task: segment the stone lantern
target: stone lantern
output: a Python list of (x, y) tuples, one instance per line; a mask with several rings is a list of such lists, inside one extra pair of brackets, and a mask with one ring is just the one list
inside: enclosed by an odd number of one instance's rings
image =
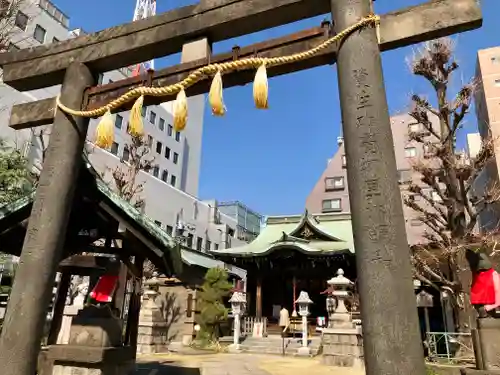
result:
[(347, 310), (345, 305), (345, 301), (350, 295), (350, 290), (354, 284), (354, 283), (345, 277), (343, 269), (338, 269), (337, 276), (332, 278), (327, 282), (330, 287), (332, 291), (332, 296), (336, 299), (336, 304), (335, 309), (333, 314), (329, 315), (328, 328), (340, 327), (345, 326), (351, 326), (351, 316)]
[(240, 317), (244, 314), (246, 307), (246, 298), (244, 293), (238, 291), (234, 292), (229, 301), (231, 303), (231, 307), (234, 318), (234, 329), (233, 344), (230, 349), (234, 351), (240, 351), (240, 343), (239, 345), (241, 327), (240, 329)]
[(313, 303), (313, 302), (309, 297), (308, 293), (304, 291), (301, 291), (298, 298), (295, 302), (299, 308), (299, 314), (302, 318), (302, 347), (298, 351), (298, 355), (310, 356), (310, 351), (308, 345), (307, 317), (309, 314), (309, 305)]
[(161, 352), (166, 350), (167, 346), (166, 328), (167, 324), (164, 318), (160, 307), (156, 300), (160, 294), (157, 290), (159, 285), (158, 280), (149, 280), (145, 283), (146, 289), (143, 293), (143, 300), (141, 304), (138, 327), (137, 350), (139, 353), (146, 354)]

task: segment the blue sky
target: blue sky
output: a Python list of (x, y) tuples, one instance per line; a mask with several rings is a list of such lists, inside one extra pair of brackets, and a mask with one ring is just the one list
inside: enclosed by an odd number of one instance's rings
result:
[[(327, 160), (337, 150), (336, 139), (341, 134), (340, 123), (340, 111), (335, 66), (326, 66), (270, 80), (270, 109), (266, 111), (254, 110), (251, 85), (225, 90), (224, 100), (228, 110), (224, 118), (212, 117), (208, 108), (205, 114), (200, 193), (201, 198), (215, 198), (219, 200), (240, 200), (253, 209), (266, 215), (302, 213), (307, 196), (326, 166)], [(83, 2), (72, 0), (53, 0), (56, 5), (71, 18), (71, 27), (80, 27), (89, 32), (131, 21), (136, 0), (87, 0)], [(498, 23), (500, 0), (481, 0), (485, 23), (481, 29), (455, 36), (456, 45), (456, 58), (461, 67), (455, 78), (454, 87), (471, 78), (474, 72), (477, 50), (500, 45), (500, 27)], [(404, 112), (408, 105), (410, 92), (432, 94), (422, 79), (411, 76), (405, 60), (415, 49), (409, 47), (383, 53), (383, 65), (387, 95), (391, 113)], [(214, 46), (214, 53), (229, 51), (234, 44), (245, 45), (319, 25), (323, 17), (312, 19), (219, 43)], [(376, 12), (381, 14), (408, 6), (426, 2), (423, 0), (380, 0), (376, 3)], [(157, 12), (197, 2), (192, 0), (157, 0)], [(156, 68), (179, 62), (177, 55), (156, 62)], [(464, 129), (467, 133), (475, 131), (476, 125), (472, 112)]]

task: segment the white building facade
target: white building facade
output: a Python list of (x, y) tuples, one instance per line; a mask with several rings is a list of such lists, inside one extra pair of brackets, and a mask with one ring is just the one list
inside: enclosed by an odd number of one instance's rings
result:
[[(189, 112), (188, 123), (185, 130), (179, 134), (173, 129), (172, 102), (143, 108), (144, 129), (151, 149), (149, 157), (154, 158), (154, 167), (149, 173), (140, 172), (136, 182), (145, 184), (140, 196), (145, 202), (143, 212), (169, 233), (175, 235), (180, 232), (184, 233), (186, 244), (195, 250), (206, 252), (210, 250), (235, 246), (244, 243), (236, 237), (237, 221), (229, 216), (219, 212), (216, 201), (204, 202), (196, 198), (198, 192), (205, 99), (204, 94), (188, 99)], [(16, 17), (10, 49), (24, 48), (51, 43), (77, 36), (84, 32), (80, 29), (70, 30), (69, 25), (69, 18), (53, 4), (46, 0), (36, 0), (22, 8)], [(42, 144), (47, 145), (51, 127), (14, 131), (7, 126), (11, 107), (16, 104), (57, 96), (60, 86), (26, 92), (19, 92), (2, 83), (0, 87), (0, 119), (1, 123), (0, 136), (23, 151), (35, 168), (41, 168), (42, 152)], [(118, 166), (126, 168), (122, 161), (127, 159), (127, 144), (130, 140), (127, 130), (129, 112), (114, 114), (115, 130), (115, 142), (109, 151), (93, 146), (94, 132), (99, 120), (92, 120), (89, 128), (87, 149), (93, 166), (113, 185), (110, 171)], [(100, 85), (126, 78), (132, 73), (130, 69), (126, 68), (106, 73), (100, 77)], [(38, 137), (39, 131), (44, 129), (46, 136)]]

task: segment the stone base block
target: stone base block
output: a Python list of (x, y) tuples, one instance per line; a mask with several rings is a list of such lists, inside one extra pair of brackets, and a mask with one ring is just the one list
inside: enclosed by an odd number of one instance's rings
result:
[(345, 367), (364, 367), (362, 340), (362, 337), (356, 328), (350, 328), (348, 329), (327, 329), (323, 330), (322, 342), (323, 348), (323, 353), (322, 362), (326, 365)]
[(115, 319), (107, 308), (100, 309), (92, 306), (89, 306), (79, 311), (77, 315), (73, 317), (69, 334), (69, 345), (76, 345), (98, 347), (117, 347), (121, 345), (123, 329), (123, 323), (121, 319)]
[(500, 375), (500, 370), (483, 370), (469, 369), (464, 368), (460, 369), (460, 374), (463, 375)]
[(133, 371), (132, 367), (125, 365), (118, 365), (106, 366), (102, 369), (96, 368), (87, 368), (75, 366), (55, 365), (52, 374), (55, 375), (124, 375), (129, 374)]
[(145, 325), (140, 323), (138, 330), (137, 347), (137, 352), (143, 354), (148, 354), (159, 353), (168, 351), (167, 334), (167, 329), (165, 323), (159, 323), (149, 324)]
[(232, 344), (228, 346), (228, 352), (234, 354), (241, 353), (242, 350), (241, 349), (239, 344)]
[(38, 373), (40, 375), (127, 375), (135, 371), (135, 355), (134, 348), (130, 347), (112, 347), (102, 348), (78, 346), (66, 345), (52, 345), (45, 349), (40, 355)]
[(479, 318), (477, 321), (477, 325), (479, 338), (485, 370), (500, 370), (500, 319), (488, 318)]
[(298, 356), (302, 356), (306, 357), (307, 356), (311, 356), (311, 351), (309, 347), (299, 347), (301, 348), (297, 349), (297, 354)]

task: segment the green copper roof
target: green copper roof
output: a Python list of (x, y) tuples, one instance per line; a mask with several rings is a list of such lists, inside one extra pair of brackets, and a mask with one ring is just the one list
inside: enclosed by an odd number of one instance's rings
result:
[(278, 249), (289, 248), (311, 255), (328, 255), (334, 253), (348, 251), (354, 253), (353, 237), (350, 216), (346, 215), (323, 214), (310, 216), (307, 211), (302, 215), (283, 217), (270, 217), (267, 221), (267, 225), (255, 240), (249, 244), (242, 246), (211, 251), (216, 256), (253, 257), (266, 255)]
[[(211, 255), (201, 253), (195, 254), (182, 248), (179, 254), (174, 238), (168, 234), (155, 223), (154, 220), (143, 214), (113, 191), (98, 174), (91, 165), (85, 154), (83, 158), (86, 164), (86, 168), (95, 178), (97, 189), (131, 220), (141, 227), (162, 245), (156, 252), (168, 253), (174, 263), (174, 269), (180, 270), (179, 264), (175, 264), (181, 259), (184, 264), (200, 266), (205, 268), (218, 267), (223, 267), (227, 268), (224, 263), (215, 259)], [(29, 206), (33, 201), (35, 196), (36, 190), (34, 189), (25, 196), (0, 208), (0, 220)], [(239, 276), (241, 272), (230, 272)]]

